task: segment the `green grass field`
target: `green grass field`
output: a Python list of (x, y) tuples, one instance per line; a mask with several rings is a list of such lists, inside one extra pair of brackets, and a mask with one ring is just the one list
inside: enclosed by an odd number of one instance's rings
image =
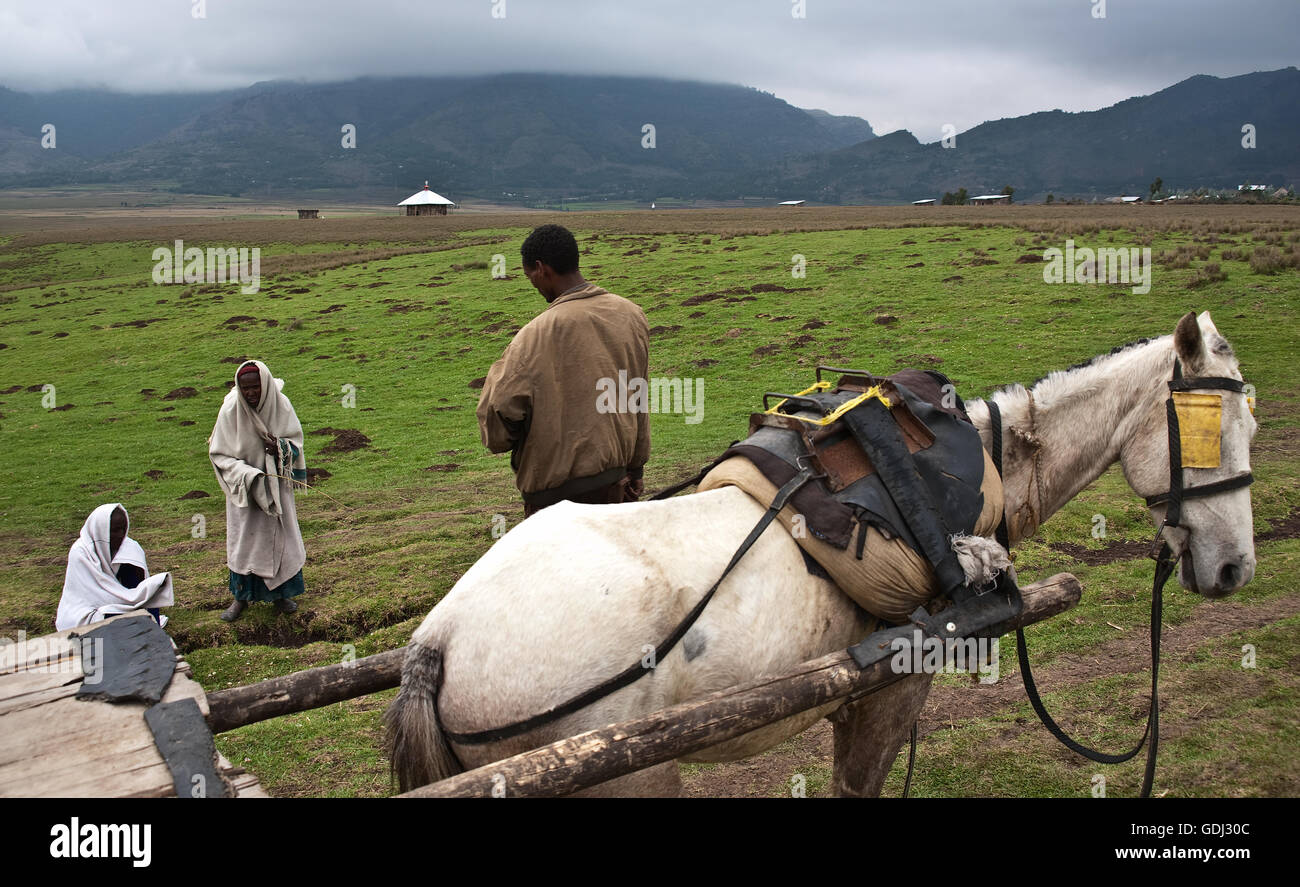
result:
[[(174, 571), (177, 597), (169, 629), (208, 691), (397, 647), (491, 542), (492, 516), (523, 517), (507, 462), (482, 448), (474, 415), (479, 380), (521, 326), (545, 306), (519, 270), (518, 247), (530, 225), (550, 219), (482, 216), (421, 240), (350, 232), (347, 240), (302, 241), (293, 222), (227, 223), (228, 239), (202, 241), (180, 223), (82, 241), (0, 234), (0, 443), (9, 465), (0, 497), (0, 636), (51, 631), (68, 549), (87, 513), (104, 501), (122, 501), (153, 569)], [(1183, 312), (1208, 309), (1237, 352), (1259, 399), (1253, 499), (1258, 536), (1300, 509), (1299, 275), (1294, 266), (1262, 274), (1248, 260), (1255, 250), (1300, 250), (1300, 217), (1253, 221), (1249, 207), (1207, 222), (1190, 213), (1182, 225), (1136, 225), (1121, 207), (1072, 224), (986, 213), (930, 226), (753, 231), (745, 213), (711, 212), (711, 232), (689, 213), (650, 213), (658, 233), (581, 212), (558, 219), (578, 233), (587, 278), (642, 305), (651, 323), (651, 375), (703, 379), (703, 422), (688, 425), (680, 415), (653, 415), (648, 489), (677, 480), (742, 436), (763, 392), (804, 388), (818, 363), (868, 368), (882, 374), (907, 366), (939, 368), (969, 397), (1035, 378), (1138, 338), (1170, 333)], [(1257, 578), (1230, 603), (1210, 604), (1170, 586), (1166, 624), (1200, 626), (1215, 606), (1259, 611), (1249, 627), (1206, 634), (1167, 664), (1161, 786), (1173, 795), (1296, 794), (1300, 788), (1297, 762), (1295, 573), (1300, 543), (1284, 534), (1257, 544)], [(207, 458), (207, 438), (238, 361), (256, 357), (282, 379), (307, 433), (307, 467), (329, 472), (298, 498), (308, 592), (292, 617), (257, 606), (232, 627), (217, 618), (227, 603), (223, 500)], [(1090, 535), (1092, 514), (1107, 515), (1110, 542), (1148, 539), (1152, 529), (1142, 503), (1113, 469), (1046, 525), (1019, 553), (1022, 578), (1073, 570), (1086, 587), (1081, 607), (1030, 632), (1040, 670), (1145, 631), (1151, 562), (1137, 558), (1089, 567), (1051, 547), (1056, 543), (1101, 547)], [(277, 795), (380, 795), (392, 792), (380, 749), (380, 721), (391, 692), (224, 733), (217, 746)], [(1022, 700), (925, 736), (916, 791), (934, 795), (1086, 795), (1095, 766), (1071, 759), (1039, 726)], [(1140, 734), (1145, 648), (1139, 643), (1132, 673), (1089, 677), (1048, 698), (1086, 738), (1117, 746)], [(1071, 236), (1079, 246), (1150, 246), (1157, 258), (1150, 293), (1136, 296), (1128, 285), (1045, 285), (1037, 256)], [(259, 245), (263, 272), (260, 292), (244, 296), (236, 284), (154, 285), (152, 251), (175, 237), (193, 246)], [(1141, 763), (1114, 769), (1113, 791), (1132, 794)], [(359, 431), (370, 443), (352, 451), (326, 452), (343, 430)], [(802, 764), (812, 792), (828, 783), (827, 758)], [(751, 794), (781, 794), (790, 777), (777, 767)], [(1247, 642), (1260, 650), (1253, 672), (1236, 664)], [(491, 276), (495, 254), (506, 256), (508, 277)], [(699, 767), (687, 773), (688, 787), (719, 769)], [(1202, 283), (1209, 262), (1226, 278)]]

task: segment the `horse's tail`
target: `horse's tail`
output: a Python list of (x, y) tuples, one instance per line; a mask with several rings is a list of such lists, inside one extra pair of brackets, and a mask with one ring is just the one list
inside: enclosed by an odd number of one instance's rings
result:
[(385, 714), (386, 740), (392, 774), (403, 792), (455, 775), (463, 771), (440, 726), (437, 711), (437, 698), (443, 679), (441, 651), (412, 641), (408, 646), (403, 666), (400, 691)]

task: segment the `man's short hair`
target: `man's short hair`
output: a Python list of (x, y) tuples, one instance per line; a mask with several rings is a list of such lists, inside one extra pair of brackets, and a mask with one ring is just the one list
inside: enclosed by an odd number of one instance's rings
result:
[(569, 230), (559, 225), (549, 224), (535, 228), (525, 240), (521, 248), (521, 256), (525, 267), (530, 267), (538, 260), (551, 267), (557, 274), (567, 274), (577, 271), (579, 267), (579, 252), (575, 237)]

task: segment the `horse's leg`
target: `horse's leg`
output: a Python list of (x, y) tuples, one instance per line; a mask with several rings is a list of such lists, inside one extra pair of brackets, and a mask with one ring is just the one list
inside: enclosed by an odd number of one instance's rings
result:
[(683, 790), (677, 761), (668, 761), (600, 784), (574, 793), (569, 797), (681, 797)]
[(841, 707), (827, 718), (832, 721), (834, 746), (833, 787), (835, 795), (842, 797), (875, 797), (879, 795), (889, 771), (925, 702), (933, 679), (933, 674), (916, 674), (898, 681), (870, 695)]

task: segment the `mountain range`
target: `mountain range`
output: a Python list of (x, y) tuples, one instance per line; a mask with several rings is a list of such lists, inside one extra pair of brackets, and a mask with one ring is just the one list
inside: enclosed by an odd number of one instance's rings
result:
[[(645, 78), (520, 74), (467, 77), (365, 78), (326, 85), (276, 81), (215, 93), (138, 95), (88, 90), (22, 93), (0, 88), (0, 189), (94, 184), (206, 194), (328, 197), (382, 202), (411, 193), (424, 182), (455, 201), (471, 197), (510, 203), (559, 198), (609, 199), (794, 197), (829, 203), (903, 202), (965, 187), (973, 194), (1012, 185), (1020, 196), (1142, 193), (1157, 176), (1169, 187), (1231, 187), (1245, 181), (1288, 186), (1300, 178), (1300, 74), (1295, 67), (1226, 78), (1195, 76), (1159, 92), (1090, 112), (1048, 111), (981, 124), (944, 143), (922, 144), (906, 130), (875, 137), (867, 120), (795, 107), (768, 93), (741, 86)], [(1253, 134), (1254, 147), (1243, 147), (1244, 126)]]

